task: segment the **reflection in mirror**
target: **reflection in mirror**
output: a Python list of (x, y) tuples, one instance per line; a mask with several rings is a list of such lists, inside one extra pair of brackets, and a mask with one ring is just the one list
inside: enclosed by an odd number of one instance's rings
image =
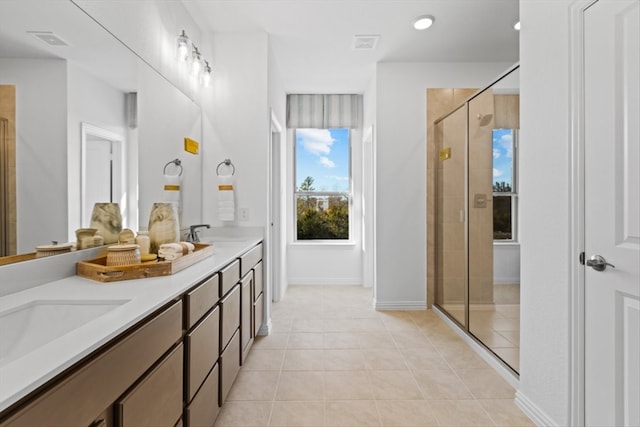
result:
[(82, 195), (81, 200), (82, 210), (81, 227), (90, 227), (92, 209), (96, 203), (119, 203), (122, 217), (126, 218), (127, 207), (126, 192), (126, 178), (125, 174), (127, 161), (125, 146), (125, 136), (87, 123), (82, 123), (82, 172), (81, 176), (82, 186)]
[[(180, 157), (185, 168), (182, 185), (185, 224), (202, 222), (202, 166), (200, 156), (184, 153), (182, 144), (185, 137), (202, 142), (202, 117), (199, 105), (149, 64), (153, 62), (128, 46), (123, 45), (119, 36), (127, 27), (120, 18), (123, 14), (133, 18), (140, 2), (121, 2), (116, 9), (111, 2), (91, 2), (92, 7), (113, 11), (119, 16), (107, 25), (69, 0), (0, 0), (0, 16), (7, 17), (0, 26), (0, 86), (15, 87), (15, 214), (11, 225), (16, 231), (15, 243), (10, 253), (33, 254), (35, 246), (48, 243), (74, 241), (76, 229), (86, 227), (88, 196), (94, 190), (82, 190), (87, 183), (83, 176), (82, 123), (86, 123), (117, 135), (122, 142), (122, 193), (112, 197), (120, 198), (124, 225), (134, 230), (146, 228), (150, 208), (154, 202), (162, 201), (162, 167), (170, 160)], [(165, 15), (174, 11), (170, 9), (147, 16), (146, 22), (162, 29)], [(160, 41), (145, 38), (147, 47), (156, 47)], [(135, 109), (128, 108), (132, 95), (136, 98)], [(175, 62), (165, 58), (166, 69)]]

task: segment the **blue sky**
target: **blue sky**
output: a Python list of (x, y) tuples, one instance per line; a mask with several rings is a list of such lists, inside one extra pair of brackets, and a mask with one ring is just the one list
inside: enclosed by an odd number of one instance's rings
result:
[(513, 138), (511, 129), (493, 129), (493, 182), (505, 182), (512, 185), (513, 146)]
[(314, 179), (313, 186), (316, 191), (349, 191), (350, 187), (349, 176), (349, 129), (296, 129), (296, 187), (297, 189), (308, 175)]

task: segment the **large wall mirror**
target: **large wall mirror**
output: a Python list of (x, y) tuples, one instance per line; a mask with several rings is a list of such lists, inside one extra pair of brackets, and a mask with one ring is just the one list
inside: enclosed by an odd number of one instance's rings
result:
[[(125, 187), (118, 197), (125, 225), (135, 230), (146, 228), (152, 202), (163, 200), (162, 185), (163, 166), (170, 160), (181, 157), (185, 172), (183, 178), (183, 224), (199, 222), (201, 213), (201, 159), (183, 151), (183, 137), (201, 140), (202, 119), (199, 105), (151, 67), (95, 19), (70, 0), (1, 0), (0, 16), (6, 17), (0, 27), (0, 118), (9, 117), (2, 128), (4, 157), (14, 159), (2, 164), (3, 201), (10, 190), (15, 193), (2, 204), (2, 256), (33, 252), (36, 245), (73, 241), (75, 229), (89, 226), (83, 205), (91, 195), (83, 193), (86, 171), (83, 172), (83, 136), (84, 125), (119, 137)], [(130, 107), (131, 94), (135, 94), (136, 110)]]

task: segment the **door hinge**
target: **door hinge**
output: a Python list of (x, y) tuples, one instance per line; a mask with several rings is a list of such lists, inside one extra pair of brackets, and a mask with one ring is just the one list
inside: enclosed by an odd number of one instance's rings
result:
[(585, 252), (581, 252), (579, 255), (579, 261), (581, 265), (585, 265)]

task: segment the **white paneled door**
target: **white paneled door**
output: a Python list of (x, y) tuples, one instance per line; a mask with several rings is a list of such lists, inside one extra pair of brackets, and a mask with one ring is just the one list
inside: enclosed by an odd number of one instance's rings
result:
[(585, 424), (592, 426), (640, 426), (640, 174), (640, 0), (599, 0), (584, 11), (585, 167), (585, 311)]

